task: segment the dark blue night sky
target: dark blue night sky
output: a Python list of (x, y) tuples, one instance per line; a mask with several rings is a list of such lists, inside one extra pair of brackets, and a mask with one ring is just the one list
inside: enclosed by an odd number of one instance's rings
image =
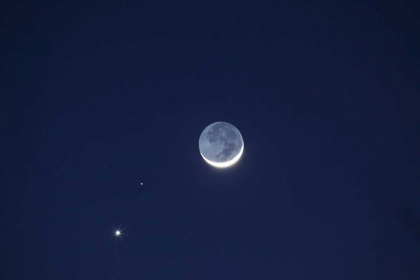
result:
[[(371, 280), (420, 279), (420, 144), (418, 104), (420, 63), (420, 21), (412, 3), (377, 1), (281, 1), (277, 4), (235, 1), (230, 3), (162, 1), (10, 1), (1, 8), (0, 55), (1, 156), (3, 163), (0, 174), (0, 279), (72, 280), (77, 279), (256, 279), (346, 279)], [(244, 154), (238, 163), (227, 169), (214, 169), (203, 160), (198, 149), (198, 138), (205, 126), (217, 121), (226, 121), (239, 128), (245, 143)], [(124, 232), (120, 239), (113, 235), (118, 227)]]

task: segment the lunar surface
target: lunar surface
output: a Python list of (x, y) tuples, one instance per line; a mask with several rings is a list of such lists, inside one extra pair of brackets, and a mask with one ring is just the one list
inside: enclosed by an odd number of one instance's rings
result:
[(222, 168), (230, 166), (237, 162), (243, 153), (244, 147), (244, 142), (241, 134), (237, 128), (231, 124), (224, 122), (215, 122), (206, 127), (201, 134), (199, 140), (199, 150), (204, 160), (211, 165), (217, 167)]

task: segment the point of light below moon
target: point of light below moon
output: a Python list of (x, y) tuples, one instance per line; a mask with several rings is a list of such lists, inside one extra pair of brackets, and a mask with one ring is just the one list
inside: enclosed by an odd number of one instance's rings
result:
[(120, 230), (116, 230), (115, 232), (115, 236), (120, 236), (121, 235), (121, 231)]
[(201, 153), (200, 153), (205, 161), (211, 165), (218, 168), (223, 168), (231, 166), (237, 162), (240, 158), (243, 152), (244, 148), (244, 143), (243, 143), (240, 151), (236, 157), (231, 160), (226, 162), (222, 162), (218, 163), (219, 162), (213, 162), (205, 158), (203, 154)]

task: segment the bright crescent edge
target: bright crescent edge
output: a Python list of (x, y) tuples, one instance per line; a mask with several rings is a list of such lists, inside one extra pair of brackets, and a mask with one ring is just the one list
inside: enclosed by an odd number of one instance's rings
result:
[(221, 163), (213, 162), (205, 158), (203, 154), (200, 152), (201, 155), (206, 162), (215, 167), (219, 168), (223, 168), (231, 166), (237, 162), (240, 158), (242, 155), (244, 148), (244, 141), (242, 144), (241, 150), (236, 157), (229, 161)]

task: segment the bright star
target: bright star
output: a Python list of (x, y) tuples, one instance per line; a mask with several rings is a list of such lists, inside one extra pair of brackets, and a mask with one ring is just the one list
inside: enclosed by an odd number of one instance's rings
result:
[(117, 237), (121, 236), (122, 232), (120, 230), (116, 230), (114, 234), (115, 234), (116, 238)]

